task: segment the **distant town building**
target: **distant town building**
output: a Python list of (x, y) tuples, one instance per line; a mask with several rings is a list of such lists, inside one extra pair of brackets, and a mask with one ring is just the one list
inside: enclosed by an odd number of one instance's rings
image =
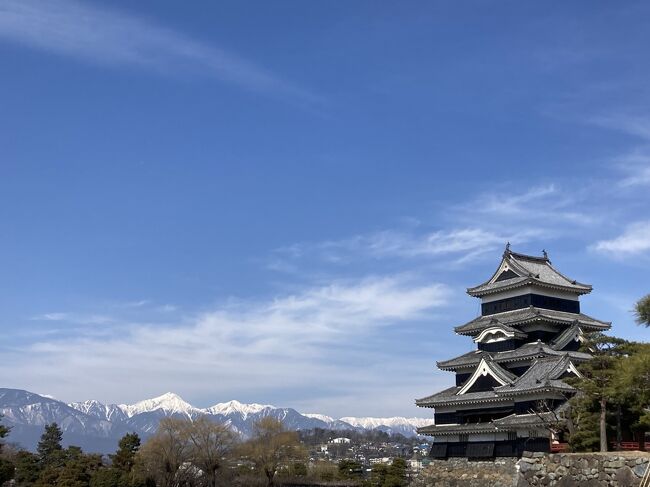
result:
[(337, 438), (335, 438), (330, 440), (328, 443), (333, 444), (348, 444), (352, 441), (349, 438), (341, 437)]
[(565, 377), (579, 374), (575, 365), (590, 358), (589, 354), (578, 351), (584, 332), (605, 331), (612, 325), (581, 313), (579, 297), (592, 291), (592, 287), (564, 276), (552, 266), (545, 251), (541, 257), (512, 252), (508, 243), (497, 271), (487, 282), (467, 290), (469, 296), (481, 298), (481, 315), (468, 323), (454, 329), (457, 334), (472, 337), (478, 348), (461, 356), (437, 363), (438, 369), (456, 373), (456, 385), (415, 402), (419, 407), (435, 408), (435, 424), (417, 429), (420, 434), (432, 436), (434, 441), (429, 454), (432, 458), (467, 457), (521, 456), (523, 450), (549, 452), (552, 444), (562, 440), (557, 435), (567, 400), (577, 391), (564, 381)]

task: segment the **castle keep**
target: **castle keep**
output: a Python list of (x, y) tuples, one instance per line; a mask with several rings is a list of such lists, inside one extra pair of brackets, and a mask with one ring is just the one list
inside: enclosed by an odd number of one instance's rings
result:
[(553, 267), (546, 253), (541, 256), (532, 256), (512, 252), (508, 244), (497, 270), (487, 282), (467, 290), (469, 295), (481, 299), (481, 315), (468, 323), (454, 328), (457, 334), (471, 337), (477, 349), (455, 358), (436, 363), (439, 369), (455, 373), (455, 386), (416, 401), (417, 406), (435, 409), (435, 424), (421, 428), (417, 432), (435, 438), (430, 455), (435, 458), (462, 457), (474, 458), (520, 456), (524, 450), (548, 452), (561, 441), (557, 433), (567, 401), (577, 391), (562, 379), (579, 373), (575, 365), (589, 359), (589, 354), (578, 351), (584, 333), (607, 330), (611, 324), (581, 314), (579, 296), (592, 292), (591, 286), (566, 277)]

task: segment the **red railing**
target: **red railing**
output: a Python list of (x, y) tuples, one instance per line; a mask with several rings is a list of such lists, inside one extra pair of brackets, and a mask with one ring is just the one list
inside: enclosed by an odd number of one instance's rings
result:
[[(640, 450), (640, 446), (639, 442), (629, 441), (624, 441), (620, 443), (620, 450), (625, 451), (636, 451)], [(610, 445), (613, 451), (619, 450), (618, 442), (611, 442)], [(646, 444), (645, 449), (647, 450), (648, 446)]]
[(557, 453), (566, 452), (568, 449), (568, 443), (551, 443), (550, 448), (551, 453)]

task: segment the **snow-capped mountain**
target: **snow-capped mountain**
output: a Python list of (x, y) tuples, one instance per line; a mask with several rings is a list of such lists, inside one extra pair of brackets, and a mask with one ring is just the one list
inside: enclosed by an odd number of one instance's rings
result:
[(88, 400), (83, 402), (73, 403), (68, 404), (69, 406), (90, 416), (110, 421), (117, 420), (121, 421), (129, 417), (121, 407), (113, 404), (109, 405), (105, 405), (96, 400)]
[(331, 423), (335, 421), (332, 417), (326, 415), (315, 413), (302, 413), (303, 416), (310, 418), (318, 419), (326, 423)]
[(205, 414), (205, 410), (196, 408), (182, 399), (181, 397), (173, 393), (169, 392), (154, 398), (141, 401), (131, 405), (122, 404), (117, 406), (120, 409), (130, 418), (136, 415), (159, 410), (163, 412), (167, 415), (183, 415), (192, 418), (198, 415)]
[(16, 442), (29, 449), (34, 449), (45, 425), (54, 422), (58, 423), (64, 433), (64, 443), (79, 445), (85, 450), (105, 453), (114, 451), (120, 438), (128, 432), (135, 432), (145, 439), (155, 432), (161, 419), (167, 417), (179, 417), (193, 419), (202, 415), (207, 415), (217, 422), (226, 424), (244, 437), (249, 436), (256, 421), (264, 417), (272, 417), (282, 422), (286, 428), (294, 430), (306, 430), (316, 428), (339, 430), (379, 429), (387, 432), (412, 436), (416, 435), (416, 427), (431, 423), (431, 420), (415, 418), (356, 418), (352, 417), (337, 419), (317, 413), (302, 414), (291, 408), (280, 408), (269, 405), (241, 403), (235, 400), (204, 408), (198, 408), (185, 401), (178, 395), (169, 393), (129, 405), (104, 404), (95, 400), (67, 404), (61, 401), (26, 391), (13, 389), (0, 389), (0, 413), (3, 423), (12, 428), (9, 441)]
[(388, 418), (358, 417), (344, 417), (339, 420), (353, 426), (368, 430), (378, 429), (393, 434), (401, 434), (405, 436), (413, 436), (417, 428), (432, 424), (433, 419), (396, 417)]
[(267, 408), (272, 409), (278, 409), (271, 405), (264, 405), (252, 403), (253, 404), (244, 404), (234, 400), (228, 402), (215, 404), (215, 405), (205, 409), (203, 411), (209, 414), (220, 415), (228, 415), (237, 414), (241, 415), (244, 419), (251, 414), (255, 414), (260, 412)]

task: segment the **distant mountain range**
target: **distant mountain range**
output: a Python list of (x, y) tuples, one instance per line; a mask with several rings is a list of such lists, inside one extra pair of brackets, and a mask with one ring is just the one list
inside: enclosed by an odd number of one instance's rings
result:
[(156, 431), (159, 421), (165, 417), (184, 417), (192, 419), (202, 415), (208, 415), (215, 421), (226, 424), (245, 437), (251, 434), (253, 424), (261, 418), (270, 416), (279, 420), (290, 430), (306, 430), (316, 428), (339, 430), (381, 430), (388, 433), (415, 436), (417, 427), (432, 423), (432, 419), (394, 417), (390, 418), (363, 418), (347, 417), (336, 419), (320, 414), (302, 414), (291, 408), (278, 408), (270, 405), (244, 404), (234, 400), (203, 409), (194, 407), (175, 394), (169, 393), (129, 405), (103, 404), (94, 400), (67, 404), (50, 397), (21, 390), (0, 388), (0, 413), (3, 417), (2, 423), (12, 428), (8, 440), (29, 449), (34, 450), (45, 425), (54, 422), (58, 423), (64, 434), (64, 443), (81, 446), (85, 451), (106, 453), (115, 451), (118, 439), (128, 432), (135, 432), (145, 439)]

